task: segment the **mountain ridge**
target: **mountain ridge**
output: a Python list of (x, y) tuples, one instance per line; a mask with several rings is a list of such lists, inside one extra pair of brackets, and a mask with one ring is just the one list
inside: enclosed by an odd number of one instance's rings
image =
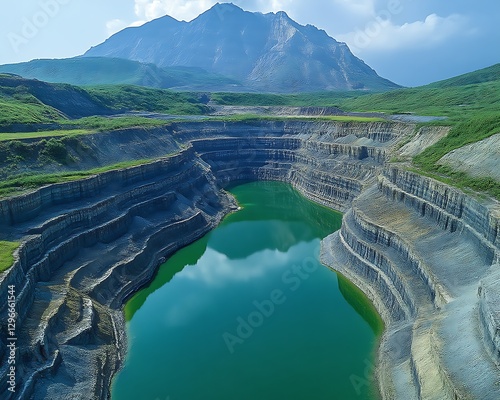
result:
[(189, 22), (179, 21), (167, 15), (137, 27), (129, 27), (115, 34), (102, 43), (88, 50), (82, 57), (114, 57), (155, 64), (159, 67), (186, 66), (202, 68), (209, 72), (224, 75), (256, 90), (268, 92), (295, 92), (329, 90), (389, 90), (400, 86), (381, 77), (370, 67), (352, 54), (347, 45), (332, 38), (324, 31), (310, 25), (301, 25), (294, 21), (283, 11), (265, 14), (247, 12), (233, 4), (219, 3)]

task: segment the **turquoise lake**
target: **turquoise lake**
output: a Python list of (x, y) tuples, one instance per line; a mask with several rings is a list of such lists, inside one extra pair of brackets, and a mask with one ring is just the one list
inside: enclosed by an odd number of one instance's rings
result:
[(360, 291), (344, 278), (319, 263), (320, 240), (340, 228), (342, 215), (305, 199), (288, 184), (276, 182), (253, 182), (229, 189), (243, 209), (228, 216), (218, 227), (201, 239), (173, 255), (159, 270), (153, 282), (129, 300), (125, 308), (127, 321), (128, 351), (124, 366), (114, 379), (111, 400), (304, 400), (373, 400), (377, 399), (373, 374), (377, 342), (383, 328), (382, 322), (371, 304)]

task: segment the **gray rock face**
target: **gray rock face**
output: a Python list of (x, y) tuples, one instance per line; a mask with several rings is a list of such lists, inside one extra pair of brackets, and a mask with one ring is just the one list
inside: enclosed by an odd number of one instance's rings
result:
[(500, 158), (500, 132), (488, 138), (475, 143), (464, 146), (449, 153), (440, 159), (438, 164), (447, 165), (457, 170), (465, 172), (469, 175), (476, 177), (491, 177), (500, 183), (500, 170), (498, 167), (498, 161)]
[(386, 321), (386, 330), (380, 347), (378, 377), (385, 398), (446, 399), (494, 399), (499, 397), (498, 341), (500, 298), (497, 293), (499, 248), (498, 229), (499, 220), (494, 207), (483, 204), (457, 190), (428, 178), (396, 168), (386, 168), (379, 177), (378, 184), (363, 191), (353, 202), (352, 210), (346, 214), (341, 231), (325, 240), (322, 257), (324, 262), (348, 276), (370, 296)]
[[(314, 201), (346, 212), (341, 231), (327, 238), (322, 245), (322, 262), (346, 275), (369, 295), (387, 324), (379, 352), (378, 378), (384, 399), (499, 399), (498, 377), (499, 332), (498, 304), (499, 221), (495, 203), (484, 204), (439, 182), (387, 165), (388, 151), (414, 131), (414, 126), (399, 123), (267, 122), (249, 124), (216, 122), (176, 124), (167, 131), (159, 129), (144, 132), (145, 150), (178, 154), (136, 167), (107, 172), (79, 181), (47, 186), (29, 194), (0, 201), (0, 226), (5, 235), (22, 240), (13, 268), (0, 276), (0, 293), (6, 293), (8, 285), (16, 285), (18, 293), (19, 361), (18, 398), (107, 398), (112, 376), (121, 365), (126, 345), (121, 307), (127, 298), (151, 279), (158, 264), (182, 246), (192, 242), (213, 228), (226, 213), (236, 208), (233, 199), (221, 188), (234, 181), (263, 179), (289, 182)], [(84, 140), (107, 143), (107, 151), (96, 156), (95, 163), (122, 148), (122, 139), (104, 133)], [(6, 393), (5, 333), (2, 325), (0, 349), (0, 389)], [(123, 160), (135, 157), (130, 150), (122, 152)], [(474, 359), (473, 371), (465, 367)], [(0, 313), (4, 313), (6, 304), (0, 304)]]
[(345, 43), (338, 42), (322, 31), (310, 25), (302, 26), (293, 21), (283, 12), (264, 14), (246, 12), (232, 4), (218, 4), (190, 22), (178, 21), (168, 16), (150, 22), (140, 27), (126, 29), (114, 35), (103, 43), (87, 51), (84, 56), (91, 57), (113, 57), (155, 64), (160, 67), (181, 66), (198, 67), (236, 79), (247, 86), (262, 91), (289, 92), (332, 90), (369, 89), (381, 90), (398, 87), (394, 83), (382, 78), (361, 60), (353, 55)]
[(495, 267), (495, 271), (483, 280), (479, 288), (478, 293), (480, 299), (479, 304), (479, 309), (481, 325), (479, 326), (482, 328), (485, 342), (491, 355), (495, 361), (497, 365), (500, 365), (500, 332), (499, 328), (500, 324), (500, 313), (498, 307), (498, 303), (500, 296), (500, 274), (499, 276), (500, 265), (496, 264)]
[[(25, 239), (17, 255), (14, 266), (0, 277), (0, 291), (5, 294), (9, 285), (15, 285), (17, 293), (18, 359), (18, 398), (108, 398), (112, 374), (119, 368), (125, 348), (123, 317), (119, 309), (126, 298), (151, 279), (160, 260), (211, 230), (228, 211), (235, 208), (232, 199), (220, 190), (190, 148), (178, 155), (146, 165), (102, 174), (82, 181), (46, 187), (31, 194), (2, 202), (1, 224), (24, 234)], [(6, 327), (2, 326), (2, 352), (5, 348)], [(7, 363), (2, 362), (1, 377), (6, 378)], [(7, 380), (2, 378), (2, 393), (7, 393)], [(0, 353), (2, 360), (7, 354)]]

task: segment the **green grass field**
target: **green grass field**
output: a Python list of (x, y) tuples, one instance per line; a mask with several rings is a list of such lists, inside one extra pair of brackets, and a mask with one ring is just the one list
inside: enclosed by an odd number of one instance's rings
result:
[(145, 127), (166, 126), (170, 124), (168, 121), (143, 117), (121, 117), (111, 118), (94, 116), (92, 117), (87, 117), (76, 120), (63, 122), (66, 125), (72, 125), (78, 128), (92, 132), (99, 131), (97, 132), (108, 131), (136, 127)]
[[(139, 128), (162, 126), (167, 126), (171, 124), (168, 121), (143, 117), (119, 117), (115, 118), (99, 117), (86, 117), (77, 120), (67, 121), (61, 120), (60, 123), (65, 129), (30, 132), (18, 132), (14, 133), (6, 132), (0, 132), (0, 141), (4, 141), (28, 139), (34, 139), (52, 137), (66, 137), (82, 135), (94, 134), (99, 132), (138, 127)], [(74, 129), (68, 129), (73, 125)]]
[(88, 134), (96, 133), (96, 130), (80, 129), (74, 129), (72, 130), (53, 130), (49, 131), (29, 132), (5, 133), (0, 133), (0, 141), (5, 141), (27, 139), (33, 139), (49, 137), (62, 137), (70, 136)]
[(20, 243), (14, 242), (0, 241), (0, 273), (5, 271), (11, 267), (14, 262), (13, 252), (19, 247)]
[(319, 107), (332, 106), (339, 106), (340, 102), (345, 99), (354, 98), (365, 94), (368, 92), (358, 91), (353, 91), (345, 92), (325, 92), (311, 93), (293, 94), (289, 95), (285, 94), (271, 94), (249, 93), (212, 93), (211, 100), (221, 105), (250, 106), (285, 106), (308, 107), (321, 106)]
[(112, 105), (113, 109), (127, 111), (143, 111), (177, 115), (201, 115), (208, 112), (208, 107), (200, 102), (199, 96), (194, 94), (175, 92), (162, 89), (155, 89), (129, 85), (103, 85), (105, 86), (88, 87), (86, 90), (96, 102), (106, 105)]

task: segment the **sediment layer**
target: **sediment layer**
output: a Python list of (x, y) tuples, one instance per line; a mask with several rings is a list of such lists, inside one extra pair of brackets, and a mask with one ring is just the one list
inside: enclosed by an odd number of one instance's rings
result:
[[(10, 284), (16, 286), (17, 300), (18, 364), (16, 398), (107, 398), (112, 377), (121, 364), (126, 346), (121, 305), (134, 291), (151, 280), (157, 265), (167, 256), (213, 229), (227, 212), (235, 208), (233, 200), (219, 188), (205, 165), (197, 159), (191, 148), (177, 155), (152, 163), (119, 171), (112, 171), (80, 181), (49, 186), (27, 195), (3, 201), (1, 218), (5, 231), (26, 235), (13, 267), (1, 277), (0, 289), (4, 294)], [(2, 379), (0, 390), (8, 395), (6, 379)], [(2, 331), (2, 350), (6, 349), (6, 332)], [(6, 377), (7, 363), (2, 362), (1, 376)], [(2, 351), (2, 360), (7, 355)]]
[(324, 241), (322, 261), (349, 277), (371, 297), (386, 322), (386, 329), (379, 352), (380, 360), (378, 373), (383, 399), (500, 399), (498, 359), (498, 339), (500, 300), (497, 289), (498, 277), (498, 219), (495, 215), (496, 203), (484, 204), (446, 185), (410, 172), (392, 167), (382, 170), (377, 182), (354, 200), (352, 208), (345, 216), (341, 230)]
[[(415, 126), (398, 123), (268, 122), (251, 123), (178, 123), (168, 128), (129, 132), (122, 137), (113, 132), (82, 137), (86, 147), (105, 141), (106, 145), (92, 162), (98, 167), (110, 156), (113, 162), (177, 152), (171, 156), (136, 167), (103, 173), (78, 181), (51, 185), (28, 194), (0, 201), (0, 226), (4, 237), (23, 241), (12, 268), (0, 276), (0, 293), (6, 293), (8, 285), (15, 285), (18, 296), (19, 365), (16, 398), (108, 398), (112, 375), (121, 367), (126, 344), (121, 308), (127, 298), (152, 278), (159, 263), (181, 247), (204, 235), (235, 207), (234, 201), (222, 188), (240, 180), (276, 180), (288, 182), (312, 200), (345, 212), (342, 228), (323, 242), (322, 257), (324, 263), (344, 274), (369, 295), (387, 324), (380, 348), (378, 376), (383, 397), (401, 399), (499, 399), (499, 298), (498, 294), (499, 226), (495, 202), (481, 202), (445, 185), (388, 165), (388, 154), (397, 143), (412, 134)], [(0, 390), (6, 393), (5, 332), (2, 326)], [(476, 359), (473, 372), (466, 370), (468, 356)], [(134, 138), (132, 147), (121, 152), (126, 137)], [(146, 148), (134, 150), (142, 133)]]

